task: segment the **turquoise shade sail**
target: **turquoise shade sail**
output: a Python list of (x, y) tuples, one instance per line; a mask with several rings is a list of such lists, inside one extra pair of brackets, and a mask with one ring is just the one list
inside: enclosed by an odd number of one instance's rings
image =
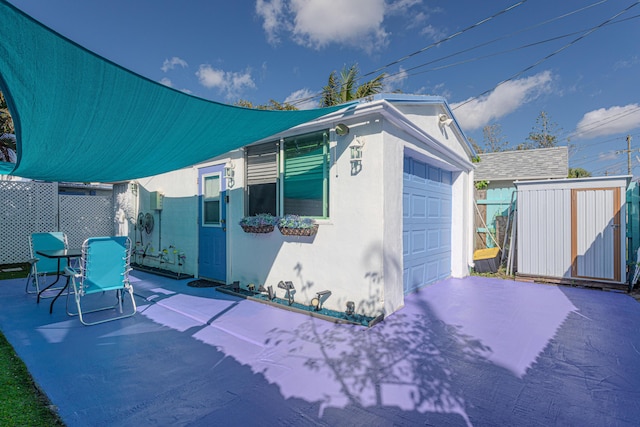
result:
[[(236, 149), (337, 110), (346, 106), (300, 111), (270, 111), (249, 109), (213, 102), (186, 94), (140, 76), (87, 50), (39, 23), (4, 0), (0, 0), (0, 87), (6, 98), (16, 128), (18, 160), (11, 174), (27, 178), (50, 181), (91, 182), (112, 182), (154, 175), (190, 166)], [(11, 164), (2, 164), (0, 174), (12, 169)]]

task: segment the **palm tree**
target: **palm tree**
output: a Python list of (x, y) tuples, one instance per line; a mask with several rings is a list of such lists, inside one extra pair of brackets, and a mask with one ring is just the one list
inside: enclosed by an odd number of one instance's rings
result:
[(359, 76), (359, 71), (357, 63), (349, 67), (345, 66), (341, 71), (339, 79), (335, 70), (329, 76), (327, 85), (323, 88), (320, 106), (325, 107), (336, 105), (376, 94), (381, 92), (383, 88), (382, 82), (386, 75), (384, 73), (356, 87)]
[(0, 134), (7, 133), (11, 134), (15, 133), (14, 125), (10, 114), (8, 108), (6, 101), (2, 92), (0, 90)]

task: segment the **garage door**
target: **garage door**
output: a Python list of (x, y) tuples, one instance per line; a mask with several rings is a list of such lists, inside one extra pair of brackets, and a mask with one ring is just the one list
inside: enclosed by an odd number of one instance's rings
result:
[(409, 157), (405, 157), (404, 162), (403, 206), (403, 271), (404, 293), (407, 294), (427, 284), (449, 277), (451, 273), (452, 178), (452, 173), (429, 165)]

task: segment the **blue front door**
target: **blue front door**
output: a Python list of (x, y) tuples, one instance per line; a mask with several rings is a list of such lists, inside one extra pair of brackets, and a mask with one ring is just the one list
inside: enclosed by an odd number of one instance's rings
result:
[(198, 261), (199, 277), (226, 283), (226, 183), (223, 176), (223, 164), (199, 169), (198, 179), (199, 189), (199, 256)]

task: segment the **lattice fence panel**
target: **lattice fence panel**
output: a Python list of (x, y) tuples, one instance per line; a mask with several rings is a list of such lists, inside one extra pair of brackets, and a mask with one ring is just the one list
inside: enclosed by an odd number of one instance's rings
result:
[(110, 236), (114, 235), (114, 226), (113, 203), (111, 197), (99, 196), (69, 195), (59, 195), (60, 224), (60, 230), (67, 234), (69, 246), (77, 248), (81, 247), (83, 241), (89, 237), (102, 236)]
[(18, 181), (0, 181), (0, 264), (26, 262), (30, 257), (29, 245), (28, 241), (29, 235), (35, 232), (57, 231), (58, 193), (57, 183), (24, 182)]

